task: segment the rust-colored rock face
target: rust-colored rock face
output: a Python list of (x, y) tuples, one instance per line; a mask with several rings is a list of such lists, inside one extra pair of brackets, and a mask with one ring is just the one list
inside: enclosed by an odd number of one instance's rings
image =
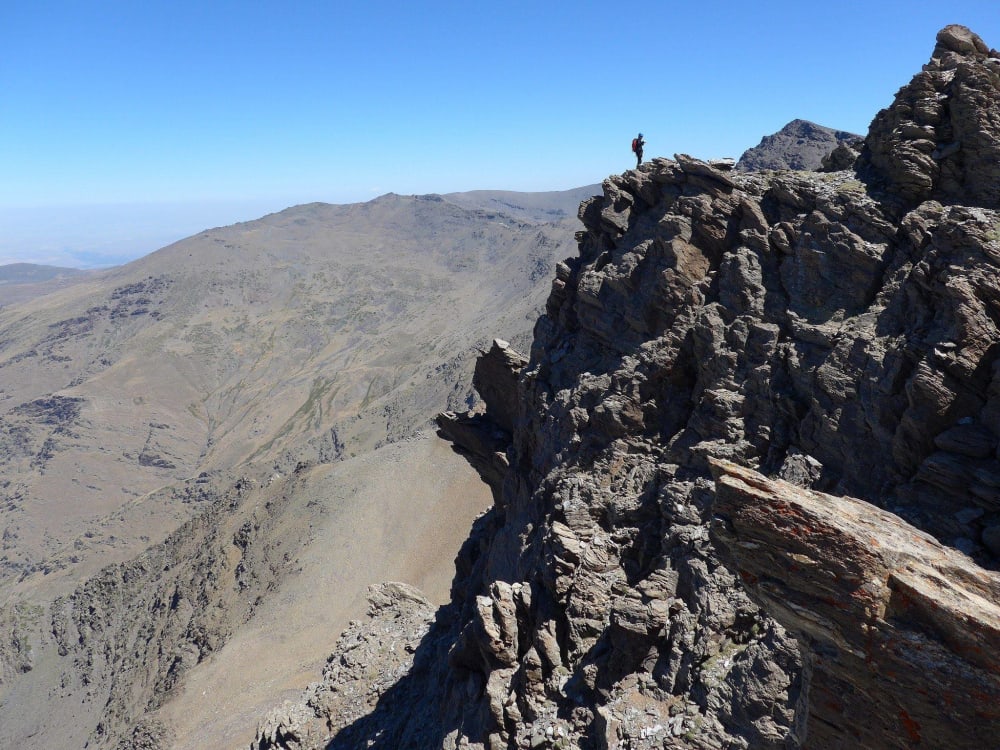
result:
[(985, 748), (993, 746), (1000, 735), (1000, 574), (982, 569), (965, 555), (912, 528), (896, 516), (849, 497), (835, 497), (766, 478), (746, 468), (722, 461), (713, 464), (717, 478), (713, 539), (727, 551), (730, 562), (757, 600), (799, 639), (811, 660), (809, 747)]

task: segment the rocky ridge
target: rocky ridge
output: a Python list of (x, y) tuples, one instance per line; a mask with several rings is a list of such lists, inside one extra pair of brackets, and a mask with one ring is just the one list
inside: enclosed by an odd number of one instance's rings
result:
[[(510, 435), (493, 510), (481, 518), (458, 560), (451, 605), (437, 613), (415, 654), (412, 669), (364, 715), (322, 744), (272, 741), (260, 733), (255, 748), (341, 747), (342, 736), (372, 747), (582, 747), (607, 748), (980, 747), (1000, 729), (989, 709), (976, 713), (976, 684), (995, 696), (998, 637), (995, 616), (1000, 522), (1000, 205), (991, 192), (993, 161), (974, 158), (1000, 146), (990, 127), (1000, 116), (999, 55), (962, 26), (941, 30), (931, 61), (874, 121), (855, 172), (726, 172), (688, 156), (653, 160), (603, 183), (603, 194), (580, 206), (579, 255), (560, 263), (526, 363), (497, 347), (485, 358), (517, 377), (517, 410), (508, 433), (490, 413), (509, 414), (510, 390), (489, 394), (479, 427)], [(795, 492), (770, 476), (831, 496), (811, 495), (825, 512), (885, 526), (886, 554), (901, 559), (894, 540), (908, 540), (936, 560), (939, 591), (953, 583), (983, 601), (976, 618), (951, 605), (951, 615), (931, 615), (933, 595), (916, 578), (892, 574), (887, 608), (868, 614), (870, 659), (857, 657), (856, 632), (841, 626), (854, 596), (869, 601), (838, 569), (885, 575), (889, 563), (854, 561), (860, 544), (769, 552), (794, 528), (773, 511), (767, 548), (755, 537), (725, 535), (711, 520), (719, 508), (732, 520), (749, 495), (736, 496), (711, 474), (729, 464), (728, 476), (749, 476), (787, 506)], [(876, 672), (907, 649), (899, 640), (927, 648), (898, 680)], [(794, 565), (841, 582), (819, 599), (792, 577)], [(882, 690), (878, 720), (859, 729), (859, 708), (873, 684)], [(950, 698), (906, 698), (905, 691), (935, 692), (940, 670), (956, 667)], [(926, 142), (893, 125), (914, 115)], [(938, 122), (919, 120), (928, 107)]]

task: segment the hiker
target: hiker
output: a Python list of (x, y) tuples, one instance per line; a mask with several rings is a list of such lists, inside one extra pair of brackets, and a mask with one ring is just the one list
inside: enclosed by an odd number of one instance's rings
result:
[(638, 168), (642, 161), (643, 149), (645, 142), (643, 139), (643, 134), (640, 132), (637, 137), (632, 140), (632, 150), (635, 154), (637, 159), (636, 167)]

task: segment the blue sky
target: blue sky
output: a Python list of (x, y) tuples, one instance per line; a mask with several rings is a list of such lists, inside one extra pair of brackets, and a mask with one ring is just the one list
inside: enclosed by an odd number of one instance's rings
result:
[(994, 2), (756, 2), (519, 2), (297, 2), (293, 1), (0, 1), (0, 262), (27, 260), (75, 265), (99, 265), (141, 255), (202, 228), (251, 218), (301, 202), (360, 202), (385, 192), (418, 193), (480, 189), (553, 190), (593, 183), (630, 166), (629, 140), (640, 129), (647, 138), (646, 155), (737, 156), (796, 117), (860, 133), (930, 56), (936, 32), (947, 23), (965, 23), (994, 47), (1000, 46), (1000, 15)]

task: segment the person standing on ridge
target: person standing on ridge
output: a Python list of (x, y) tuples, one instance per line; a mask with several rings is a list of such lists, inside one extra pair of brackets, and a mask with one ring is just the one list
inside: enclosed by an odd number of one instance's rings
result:
[(645, 143), (643, 139), (643, 134), (640, 132), (637, 137), (632, 140), (632, 151), (635, 153), (637, 160), (636, 168), (641, 164), (643, 152), (643, 147)]

